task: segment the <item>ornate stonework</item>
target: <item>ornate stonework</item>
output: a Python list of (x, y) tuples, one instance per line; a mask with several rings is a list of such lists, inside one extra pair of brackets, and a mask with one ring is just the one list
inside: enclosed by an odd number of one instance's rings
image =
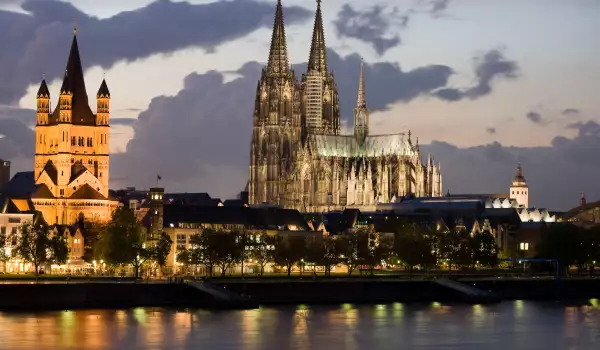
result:
[(37, 96), (37, 113), (35, 167), (34, 173), (36, 189), (31, 198), (36, 210), (40, 211), (49, 225), (58, 224), (72, 224), (83, 217), (89, 221), (105, 222), (109, 220), (112, 212), (119, 202), (108, 199), (109, 181), (109, 140), (110, 94), (106, 82), (102, 82), (97, 94), (97, 114), (93, 113), (89, 106), (76, 34), (73, 39), (57, 107), (52, 111), (50, 104), (50, 93), (45, 80), (42, 80)]
[(366, 211), (375, 210), (377, 203), (387, 203), (401, 196), (412, 194), (419, 197), (442, 196), (442, 177), (439, 164), (435, 165), (431, 157), (423, 165), (418, 143), (412, 144), (411, 134), (369, 135), (369, 111), (367, 107), (363, 70), (361, 66), (357, 103), (354, 113), (354, 135), (340, 135), (340, 114), (338, 93), (333, 74), (328, 72), (325, 41), (320, 1), (318, 3), (307, 73), (302, 75), (301, 84), (297, 83), (293, 70), (287, 66), (288, 61), (282, 5), (278, 0), (268, 65), (263, 71), (257, 88), (253, 124), (249, 185), (249, 204), (273, 204), (308, 212), (319, 212), (344, 209), (350, 207)]

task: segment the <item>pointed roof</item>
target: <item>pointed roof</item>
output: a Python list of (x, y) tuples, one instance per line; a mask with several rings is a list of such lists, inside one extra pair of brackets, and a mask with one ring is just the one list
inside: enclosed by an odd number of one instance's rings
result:
[[(84, 76), (78, 45), (76, 32), (75, 31), (65, 71), (63, 82), (60, 91), (61, 95), (66, 94), (72, 94), (72, 123), (76, 124), (95, 125), (95, 117), (88, 104), (88, 97), (85, 85)], [(60, 103), (56, 108), (53, 114), (53, 122), (59, 120)]]
[(315, 70), (320, 71), (324, 75), (326, 75), (328, 71), (327, 67), (326, 50), (324, 31), (322, 16), (321, 5), (321, 0), (317, 0), (317, 10), (316, 12), (310, 53), (308, 65), (308, 71)]
[(289, 67), (284, 21), (281, 0), (278, 0), (273, 29), (272, 38), (268, 62), (267, 71), (268, 75), (272, 77), (284, 77), (287, 75)]
[(357, 107), (366, 107), (365, 90), (364, 74), (363, 67), (364, 63), (362, 59), (361, 60), (360, 70), (359, 81), (358, 95), (357, 102)]
[(526, 183), (526, 181), (523, 175), (523, 173), (521, 163), (519, 163), (517, 169), (516, 175), (513, 181), (513, 185), (521, 183)]
[(50, 93), (46, 82), (45, 79), (43, 79), (38, 90), (37, 95), (38, 98), (43, 97), (49, 98), (50, 97)]
[(100, 193), (89, 185), (90, 184), (85, 184), (82, 186), (69, 197), (69, 199), (92, 200), (106, 200), (107, 198)]
[(47, 186), (46, 184), (41, 184), (36, 186), (36, 190), (32, 194), (31, 198), (44, 199), (54, 199), (55, 197), (51, 191)]
[(110, 99), (110, 92), (106, 83), (105, 79), (104, 78), (99, 89), (97, 93), (97, 98), (102, 97), (109, 97)]

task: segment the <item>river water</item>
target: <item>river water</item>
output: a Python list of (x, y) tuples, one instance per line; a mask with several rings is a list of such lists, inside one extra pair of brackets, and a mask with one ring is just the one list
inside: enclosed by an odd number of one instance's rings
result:
[(347, 349), (511, 349), (600, 349), (600, 303), (593, 298), (586, 305), (568, 306), (558, 303), (539, 303), (518, 301), (489, 305), (406, 304), (317, 306), (267, 307), (258, 310), (213, 312), (201, 310), (182, 310), (151, 308), (140, 308), (128, 310), (96, 310), (31, 313), (0, 313), (0, 349), (215, 349), (273, 350), (294, 349), (324, 349), (328, 350)]

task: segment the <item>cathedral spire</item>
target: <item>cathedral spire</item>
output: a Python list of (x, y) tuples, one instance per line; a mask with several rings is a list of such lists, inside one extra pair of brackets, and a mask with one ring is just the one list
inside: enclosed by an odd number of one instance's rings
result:
[(328, 71), (327, 67), (326, 50), (324, 31), (321, 7), (321, 0), (317, 0), (317, 10), (316, 12), (312, 39), (308, 67), (308, 71), (315, 70), (319, 71), (324, 75), (326, 75)]
[(359, 85), (358, 92), (357, 107), (366, 107), (365, 90), (365, 86), (363, 69), (364, 63), (362, 59), (361, 60), (360, 72), (359, 79)]
[(278, 0), (277, 5), (273, 29), (271, 45), (267, 69), (268, 75), (272, 77), (286, 77), (289, 69), (287, 52), (287, 48), (283, 12), (281, 0)]

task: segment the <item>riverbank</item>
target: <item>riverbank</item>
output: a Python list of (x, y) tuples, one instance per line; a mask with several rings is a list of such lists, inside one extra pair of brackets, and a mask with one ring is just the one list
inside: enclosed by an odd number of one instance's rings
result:
[[(0, 283), (0, 310), (51, 310), (107, 308), (158, 307), (185, 307), (211, 309), (235, 309), (254, 308), (260, 305), (289, 304), (322, 304), (416, 302), (461, 302), (476, 303), (516, 299), (529, 300), (578, 300), (600, 298), (600, 279), (570, 279), (556, 280), (549, 278), (516, 278), (458, 279), (461, 284), (489, 294), (491, 298), (480, 298), (440, 284), (433, 280), (362, 279), (306, 279), (253, 279), (215, 279), (207, 283), (198, 282), (194, 283), (137, 282), (125, 281), (114, 282), (104, 281), (58, 281)], [(239, 297), (248, 296), (249, 300)]]
[[(214, 280), (214, 284), (249, 296), (260, 304), (320, 304), (365, 303), (414, 302), (468, 302), (477, 303), (481, 300), (441, 285), (432, 280), (356, 279), (324, 279), (320, 280), (304, 279), (292, 280)], [(493, 296), (490, 300), (494, 301), (522, 299), (527, 300), (570, 300), (600, 298), (600, 279), (568, 279), (556, 280), (549, 278), (516, 278), (512, 279), (502, 278), (479, 279), (465, 278), (456, 280), (467, 286), (472, 286)]]

